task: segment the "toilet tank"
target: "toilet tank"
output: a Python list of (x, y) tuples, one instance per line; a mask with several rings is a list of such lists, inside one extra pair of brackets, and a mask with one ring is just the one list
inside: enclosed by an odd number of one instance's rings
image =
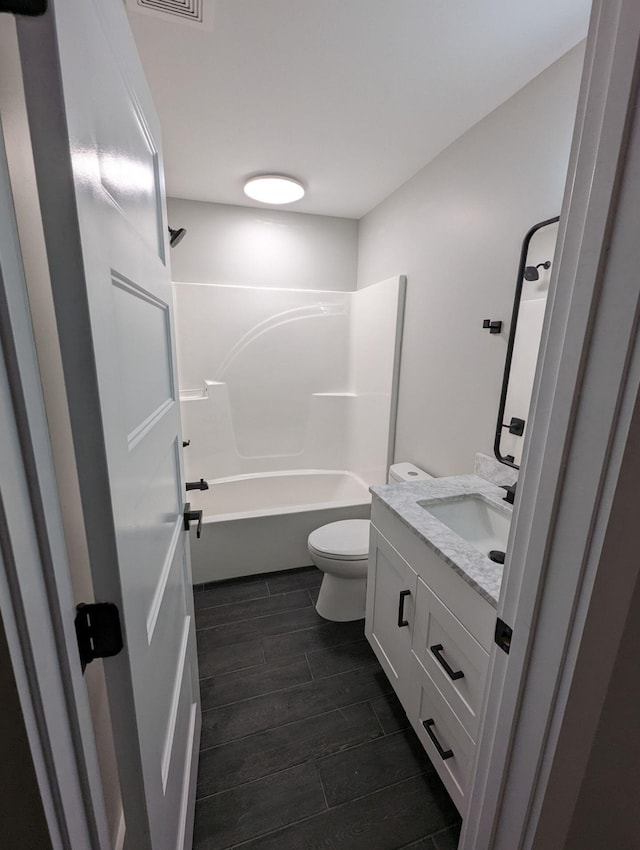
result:
[(390, 466), (389, 471), (388, 483), (393, 484), (393, 483), (424, 480), (431, 480), (433, 477), (413, 464), (408, 462), (400, 462)]

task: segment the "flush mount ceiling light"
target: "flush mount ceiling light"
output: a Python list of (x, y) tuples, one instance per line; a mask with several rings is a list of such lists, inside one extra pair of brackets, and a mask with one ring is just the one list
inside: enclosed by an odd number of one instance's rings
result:
[(300, 182), (290, 177), (269, 174), (261, 175), (251, 178), (245, 183), (244, 192), (249, 197), (263, 203), (279, 205), (291, 203), (302, 198), (305, 194), (305, 190)]

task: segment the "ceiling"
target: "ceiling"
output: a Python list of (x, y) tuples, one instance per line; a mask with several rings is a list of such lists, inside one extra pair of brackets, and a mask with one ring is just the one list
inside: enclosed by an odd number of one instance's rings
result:
[(310, 213), (360, 218), (419, 170), (448, 145), (585, 37), (591, 0), (352, 0), (203, 0), (214, 5), (212, 31), (131, 11), (129, 17), (161, 120), (168, 195), (175, 197), (259, 207), (242, 193), (244, 178), (259, 172), (282, 173), (298, 177), (307, 188), (307, 197), (285, 208)]

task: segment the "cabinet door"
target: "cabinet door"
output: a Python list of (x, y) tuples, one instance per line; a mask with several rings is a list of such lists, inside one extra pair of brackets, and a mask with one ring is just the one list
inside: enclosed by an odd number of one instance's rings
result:
[(367, 604), (365, 633), (386, 673), (407, 710), (409, 670), (411, 663), (411, 650), (417, 582), (417, 574), (389, 543), (372, 525), (371, 532), (367, 590)]

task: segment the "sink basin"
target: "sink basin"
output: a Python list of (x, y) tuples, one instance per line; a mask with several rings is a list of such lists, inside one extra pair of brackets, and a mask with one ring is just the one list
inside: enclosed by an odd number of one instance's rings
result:
[(480, 495), (473, 494), (457, 499), (419, 502), (420, 506), (488, 557), (490, 550), (506, 551), (511, 517), (507, 509), (502, 510)]

